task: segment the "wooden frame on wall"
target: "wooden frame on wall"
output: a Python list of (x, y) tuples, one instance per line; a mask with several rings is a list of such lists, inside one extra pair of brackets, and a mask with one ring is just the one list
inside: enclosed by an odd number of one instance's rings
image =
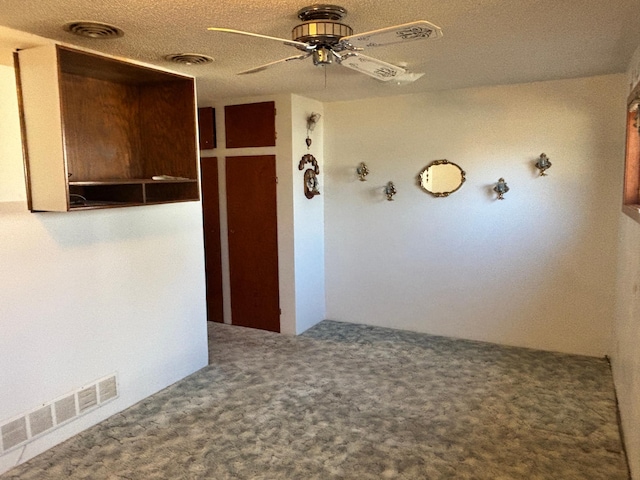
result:
[(632, 91), (628, 98), (627, 107), (626, 134), (625, 169), (623, 197), (623, 202), (622, 209), (624, 213), (639, 223), (640, 223), (640, 82)]

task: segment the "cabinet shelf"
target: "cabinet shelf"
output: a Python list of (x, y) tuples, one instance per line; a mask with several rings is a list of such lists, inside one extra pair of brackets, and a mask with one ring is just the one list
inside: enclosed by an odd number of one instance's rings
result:
[[(118, 206), (130, 206), (199, 200), (198, 165), (197, 111), (194, 78), (119, 59), (57, 45), (49, 45), (19, 51), (14, 55), (19, 88), (29, 205), (31, 211), (61, 211)], [(154, 180), (150, 177), (161, 174), (175, 178)]]
[(68, 186), (91, 186), (112, 185), (149, 184), (163, 184), (197, 183), (197, 179), (165, 179), (161, 180), (145, 179), (109, 179), (111, 180), (91, 181), (70, 181)]
[(198, 195), (198, 182), (194, 179), (165, 179), (161, 180), (145, 179), (112, 179), (99, 181), (79, 181), (69, 182), (69, 208), (73, 210), (81, 208), (106, 208), (110, 207), (154, 204), (184, 201), (192, 199)]

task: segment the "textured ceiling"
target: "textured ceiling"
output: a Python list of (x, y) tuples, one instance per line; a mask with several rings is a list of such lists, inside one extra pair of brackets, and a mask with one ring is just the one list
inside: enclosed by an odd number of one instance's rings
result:
[[(108, 2), (89, 2), (85, 0), (0, 0), (0, 25), (87, 48), (159, 65), (197, 77), (200, 103), (217, 98), (282, 93), (295, 93), (326, 101), (399, 94), (483, 85), (516, 83), (624, 72), (634, 50), (640, 43), (640, 0), (344, 0), (337, 3), (349, 11), (343, 21), (357, 33), (416, 20), (428, 20), (443, 28), (444, 38), (368, 49), (366, 54), (391, 63), (406, 65), (411, 72), (426, 72), (424, 76), (412, 84), (401, 86), (381, 82), (340, 66), (314, 67), (311, 60), (287, 62), (255, 74), (236, 76), (237, 72), (299, 53), (296, 49), (272, 41), (207, 31), (209, 26), (239, 29), (282, 38), (290, 38), (292, 28), (299, 23), (296, 12), (310, 3), (298, 0), (217, 0), (213, 1), (175, 0), (112, 0)], [(115, 25), (126, 32), (122, 38), (106, 40), (85, 39), (71, 35), (62, 29), (63, 24), (78, 20), (94, 20)], [(165, 55), (188, 52), (213, 56), (215, 61), (207, 65), (179, 66), (162, 59)], [(28, 45), (26, 36), (21, 42)]]

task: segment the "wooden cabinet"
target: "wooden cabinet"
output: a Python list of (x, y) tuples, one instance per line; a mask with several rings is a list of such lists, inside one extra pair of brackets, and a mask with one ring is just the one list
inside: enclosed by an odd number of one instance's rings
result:
[(211, 107), (203, 107), (198, 109), (199, 144), (201, 150), (213, 149), (217, 147), (215, 120), (215, 109)]
[(61, 211), (199, 200), (195, 89), (193, 78), (109, 57), (56, 45), (20, 50), (15, 56), (20, 102), (29, 205), (31, 211)]
[(275, 102), (256, 103), (225, 106), (225, 136), (226, 148), (239, 148), (276, 146), (275, 114), (276, 116)]

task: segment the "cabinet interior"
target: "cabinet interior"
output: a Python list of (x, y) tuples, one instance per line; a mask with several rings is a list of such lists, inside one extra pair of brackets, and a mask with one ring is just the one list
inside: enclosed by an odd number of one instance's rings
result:
[[(63, 145), (70, 209), (199, 200), (197, 161), (196, 115), (194, 82), (191, 78), (92, 53), (56, 46)], [(151, 180), (157, 176), (164, 176), (163, 180)], [(27, 116), (44, 113), (26, 112)], [(30, 66), (21, 64), (22, 71)]]

